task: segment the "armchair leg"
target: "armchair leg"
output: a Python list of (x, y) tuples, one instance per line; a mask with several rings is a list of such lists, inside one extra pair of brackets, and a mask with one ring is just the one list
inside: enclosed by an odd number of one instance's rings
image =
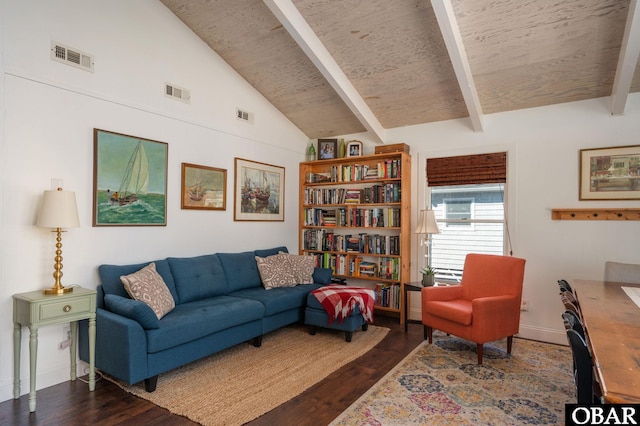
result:
[(508, 336), (507, 341), (507, 353), (510, 354), (511, 354), (513, 338), (513, 336)]
[(478, 363), (480, 365), (482, 364), (483, 356), (483, 344), (478, 343), (477, 345)]
[(423, 334), (424, 340), (427, 340), (428, 339), (429, 344), (432, 344), (432, 337), (433, 331), (432, 327), (425, 325), (423, 327)]

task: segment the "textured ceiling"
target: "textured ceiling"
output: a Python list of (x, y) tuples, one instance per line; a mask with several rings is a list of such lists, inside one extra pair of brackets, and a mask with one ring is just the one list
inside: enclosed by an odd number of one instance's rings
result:
[[(474, 130), (482, 130), (481, 115), (613, 95), (616, 74), (626, 70), (629, 77), (621, 92), (625, 100), (627, 92), (640, 92), (640, 74), (638, 64), (638, 40), (624, 36), (628, 14), (635, 18), (635, 3), (621, 0), (339, 0), (160, 0), (182, 21), (311, 139), (354, 133), (369, 130), (378, 141), (383, 142), (385, 129), (470, 116)], [(637, 17), (629, 26), (638, 35)], [(621, 51), (632, 58), (619, 63)]]

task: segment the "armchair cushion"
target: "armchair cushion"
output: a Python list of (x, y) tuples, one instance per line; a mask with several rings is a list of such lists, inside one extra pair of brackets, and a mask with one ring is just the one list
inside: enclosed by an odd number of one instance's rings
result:
[(464, 299), (455, 299), (457, 300), (443, 301), (431, 301), (426, 303), (425, 306), (429, 311), (431, 315), (437, 316), (467, 326), (471, 324), (473, 316), (472, 302)]

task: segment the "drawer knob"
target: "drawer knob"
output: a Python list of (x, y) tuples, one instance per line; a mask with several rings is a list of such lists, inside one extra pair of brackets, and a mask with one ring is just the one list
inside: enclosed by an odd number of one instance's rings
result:
[(63, 311), (66, 313), (71, 311), (71, 307), (70, 305), (66, 305), (63, 307)]

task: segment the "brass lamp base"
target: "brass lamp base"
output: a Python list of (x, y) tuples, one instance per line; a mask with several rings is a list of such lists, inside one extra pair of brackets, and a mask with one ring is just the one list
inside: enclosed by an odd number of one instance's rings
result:
[(53, 276), (55, 280), (53, 287), (43, 290), (43, 294), (58, 295), (67, 293), (72, 292), (73, 288), (71, 287), (64, 287), (61, 283), (61, 279), (63, 275), (62, 270), (63, 267), (62, 262), (62, 253), (61, 232), (63, 232), (61, 228), (56, 228), (56, 249), (54, 261), (54, 271)]
[(54, 287), (42, 290), (44, 294), (53, 295), (59, 295), (72, 292), (73, 291), (73, 287), (64, 287), (62, 286), (58, 287), (54, 286)]

